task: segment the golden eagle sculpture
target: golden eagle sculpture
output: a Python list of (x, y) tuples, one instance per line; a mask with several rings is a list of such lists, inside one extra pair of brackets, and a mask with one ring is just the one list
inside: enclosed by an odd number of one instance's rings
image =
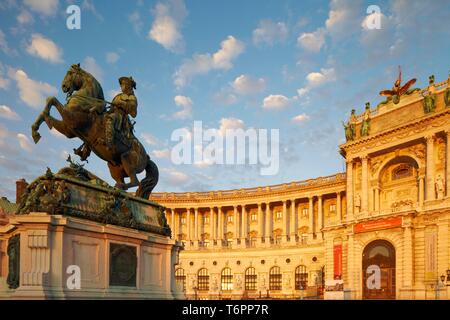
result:
[(416, 81), (416, 79), (414, 78), (408, 81), (402, 87), (401, 82), (401, 78), (402, 76), (401, 71), (401, 67), (399, 66), (398, 68), (399, 72), (398, 77), (394, 84), (394, 87), (390, 90), (386, 90), (380, 91), (380, 95), (388, 97), (388, 100), (391, 99), (393, 100), (394, 104), (398, 104), (400, 100), (400, 97), (405, 94), (408, 90)]

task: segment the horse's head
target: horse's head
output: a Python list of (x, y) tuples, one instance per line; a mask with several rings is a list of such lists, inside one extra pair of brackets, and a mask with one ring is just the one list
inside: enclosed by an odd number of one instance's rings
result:
[(83, 72), (80, 66), (80, 64), (73, 64), (69, 69), (66, 74), (62, 82), (62, 91), (67, 94), (70, 95), (75, 91), (79, 90), (82, 86), (83, 81), (82, 78), (82, 72)]

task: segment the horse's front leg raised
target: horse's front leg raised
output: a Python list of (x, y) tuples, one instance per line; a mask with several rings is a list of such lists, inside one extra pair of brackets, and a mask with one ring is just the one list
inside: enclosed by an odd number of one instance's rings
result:
[(50, 113), (50, 109), (56, 99), (57, 102), (57, 100), (54, 96), (52, 97), (48, 97), (46, 100), (46, 104), (43, 111), (41, 112), (32, 126), (32, 136), (35, 143), (36, 143), (40, 140), (41, 136), (38, 131), (42, 122), (44, 122), (47, 117)]

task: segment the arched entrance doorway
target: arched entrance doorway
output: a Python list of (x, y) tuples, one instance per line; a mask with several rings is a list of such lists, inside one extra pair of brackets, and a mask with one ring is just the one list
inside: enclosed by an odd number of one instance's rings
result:
[(367, 245), (364, 250), (362, 258), (363, 290), (363, 299), (395, 299), (396, 295), (395, 262), (395, 249), (391, 243), (385, 240), (375, 240)]

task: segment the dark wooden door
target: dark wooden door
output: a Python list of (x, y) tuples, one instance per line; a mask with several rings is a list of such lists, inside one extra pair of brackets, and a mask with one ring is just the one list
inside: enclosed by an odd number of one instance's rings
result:
[(395, 275), (396, 271), (395, 264), (395, 249), (388, 241), (382, 240), (376, 240), (367, 245), (364, 250), (362, 259), (363, 271), (363, 299), (395, 299), (396, 295), (396, 279)]

